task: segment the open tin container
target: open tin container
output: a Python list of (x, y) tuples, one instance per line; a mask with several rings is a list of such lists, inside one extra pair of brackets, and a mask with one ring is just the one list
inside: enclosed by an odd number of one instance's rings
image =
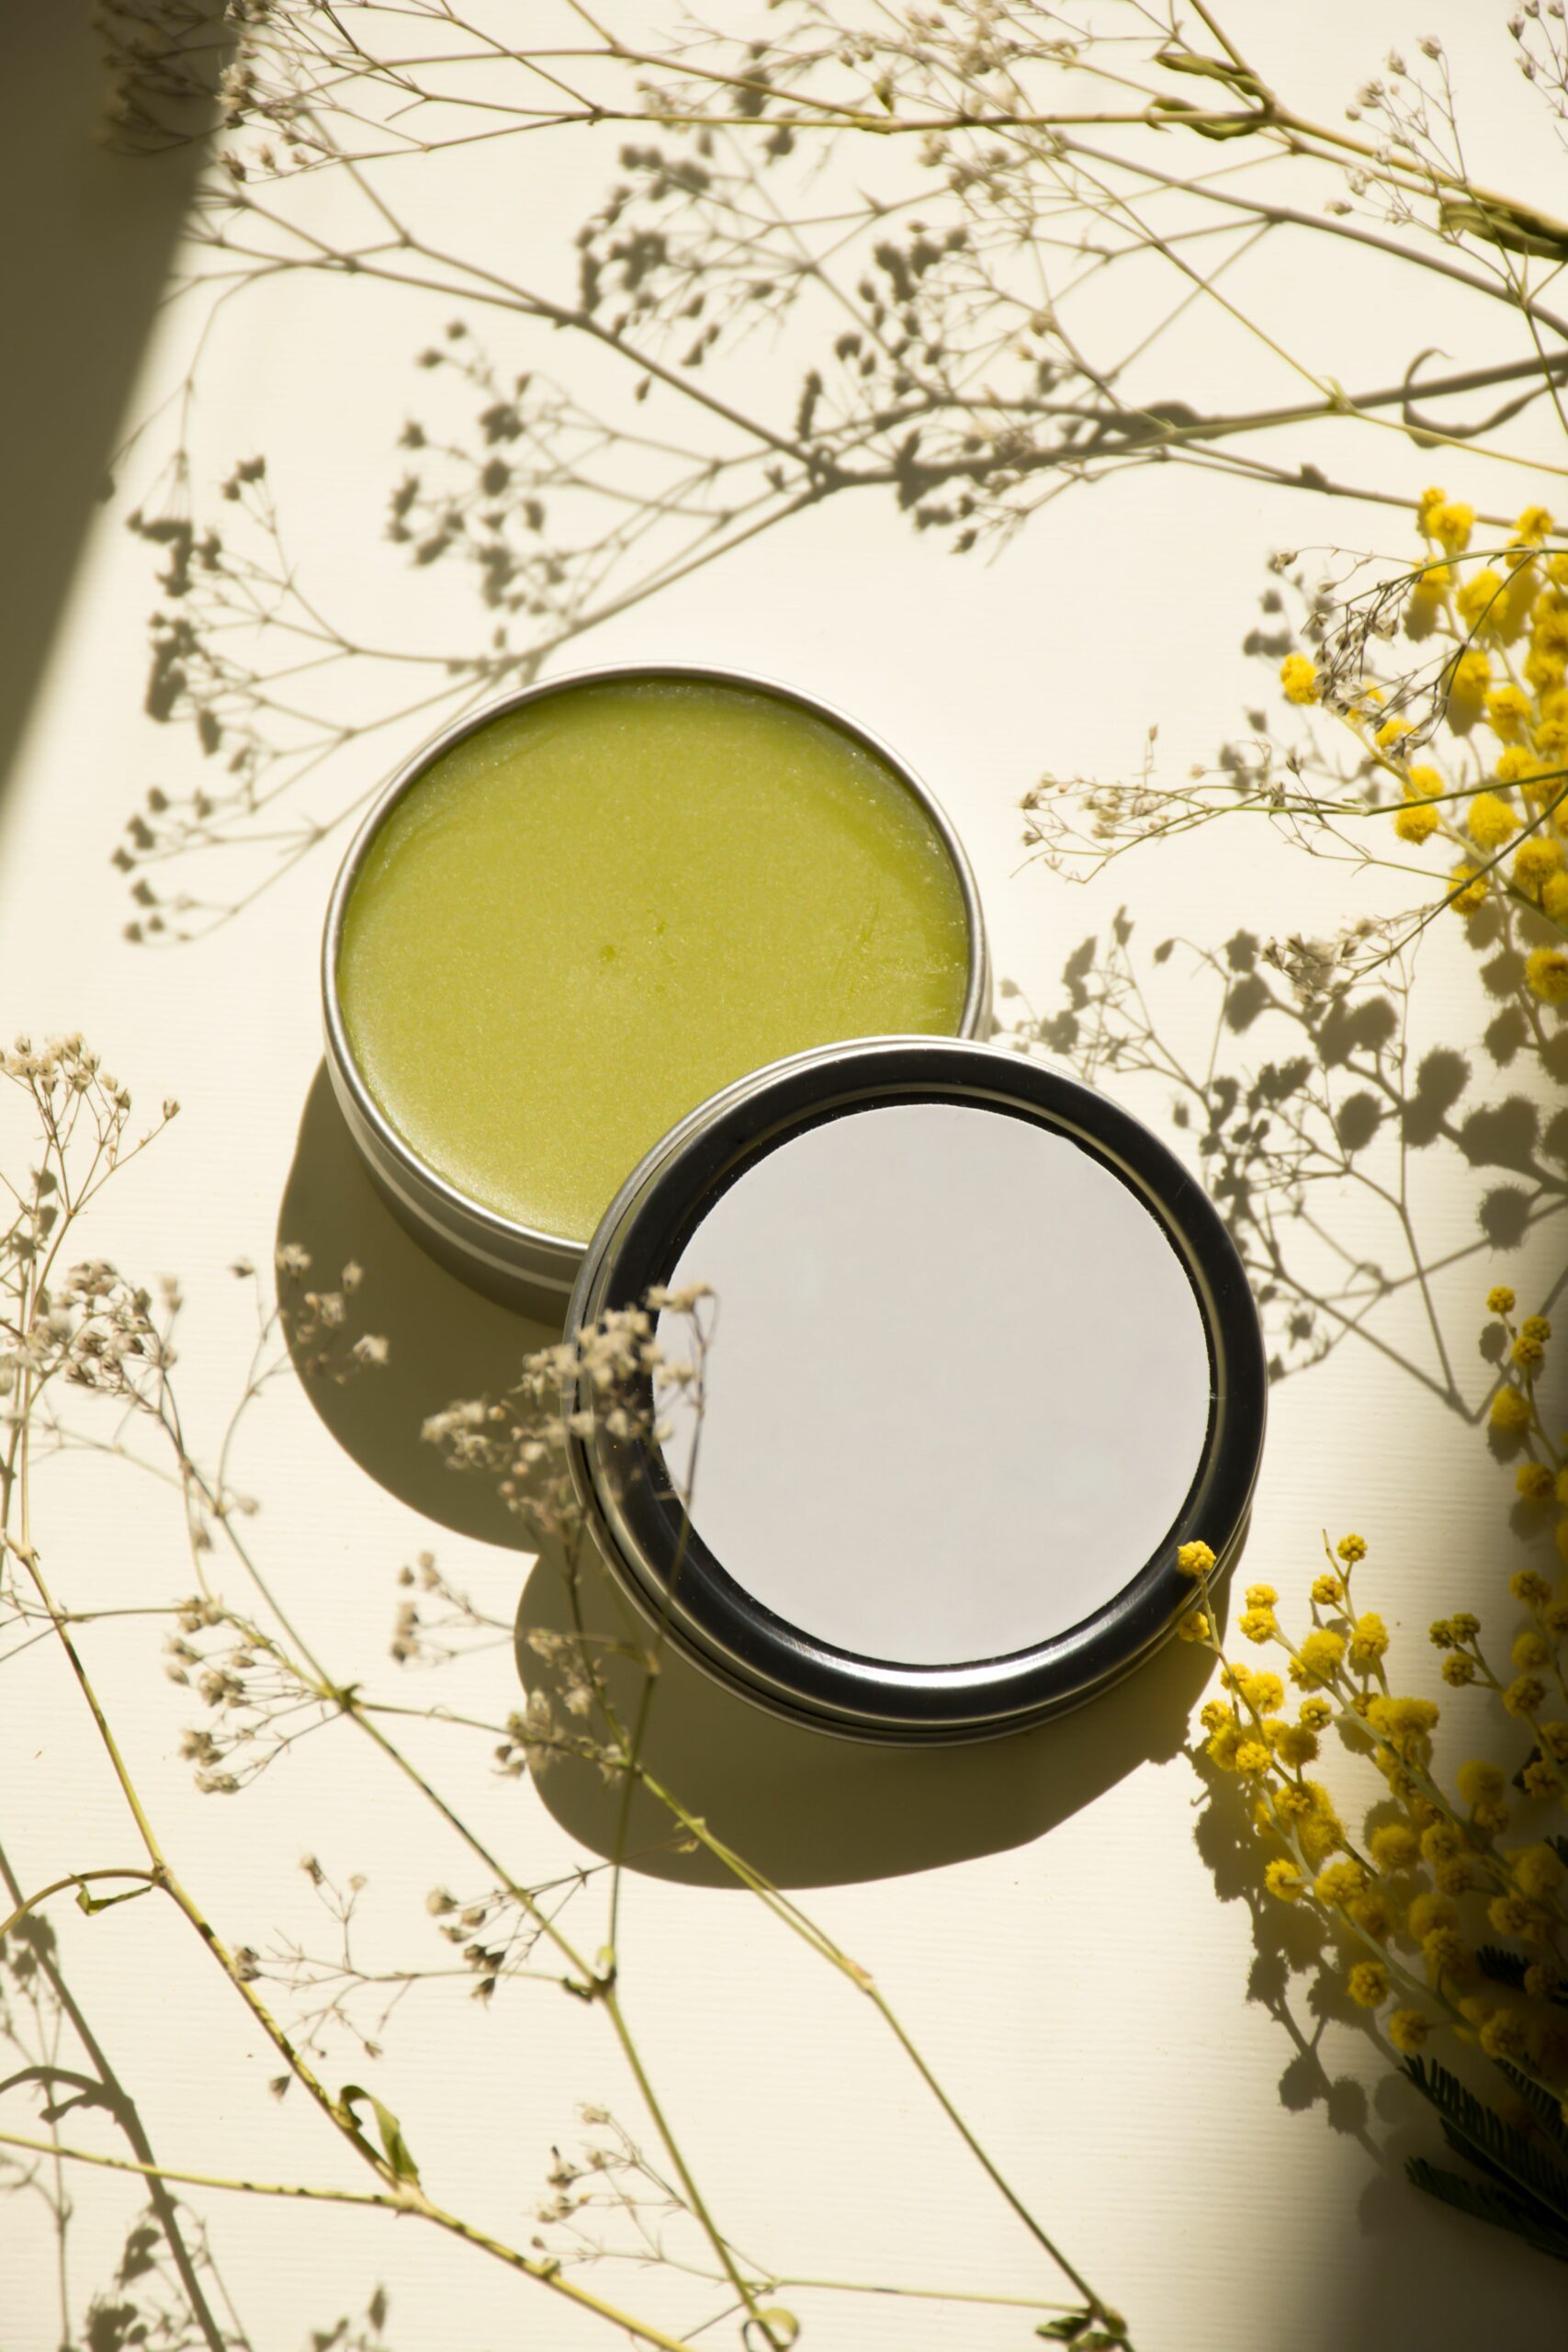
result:
[[(1183, 1542), (1203, 1540), (1224, 1566), (1241, 1537), (1261, 1453), (1267, 1387), (1263, 1340), (1244, 1271), (1221, 1218), (1186, 1170), (1150, 1131), (1103, 1096), (1034, 1059), (989, 1044), (989, 970), (977, 891), (961, 844), (918, 778), (886, 744), (811, 697), (736, 673), (665, 665), (581, 673), (511, 696), (439, 737), (393, 778), (363, 823), (333, 889), (322, 953), (328, 1065), (337, 1096), (371, 1176), (402, 1223), (449, 1269), (494, 1298), (571, 1329), (696, 1282), (716, 1295), (700, 1435), (680, 1390), (649, 1391), (617, 1437), (601, 1415), (585, 1415), (569, 1451), (576, 1493), (613, 1578), (642, 1615), (697, 1668), (753, 1703), (801, 1724), (858, 1739), (927, 1745), (1007, 1734), (1082, 1702), (1123, 1677), (1168, 1635), (1194, 1592), (1176, 1564)], [(587, 1243), (518, 1223), (468, 1195), (413, 1149), (377, 1102), (355, 1060), (337, 985), (346, 907), (381, 826), (444, 753), (500, 715), (605, 679), (689, 681), (780, 699), (860, 744), (912, 797), (950, 864), (963, 903), (968, 955), (957, 1035), (880, 1035), (818, 1044), (747, 1072), (688, 1108), (625, 1179)], [(664, 1313), (658, 1335), (676, 1360), (690, 1332)]]
[[(371, 1178), (400, 1222), (447, 1269), (506, 1306), (560, 1327), (583, 1261), (588, 1238), (521, 1222), (455, 1182), (400, 1131), (367, 1081), (351, 1037), (340, 978), (349, 906), (384, 829), (446, 755), (514, 714), (537, 714), (584, 688), (650, 685), (716, 689), (742, 697), (761, 697), (830, 732), (872, 763), (893, 795), (906, 797), (962, 906), (964, 973), (953, 1035), (984, 1037), (991, 1023), (991, 976), (979, 894), (968, 859), (953, 827), (919, 777), (896, 751), (867, 729), (823, 702), (764, 677), (695, 664), (651, 663), (599, 667), (568, 673), (500, 697), (436, 736), (396, 773), (370, 807), (346, 853), (331, 898), (323, 937), (321, 967), (326, 1065), (334, 1093)], [(577, 1008), (556, 1002), (541, 1017), (558, 1023), (572, 1020)], [(604, 1192), (606, 1200), (637, 1151), (620, 1160)], [(693, 1108), (705, 1085), (676, 1109)], [(526, 877), (551, 887), (554, 876)]]
[[(1247, 1280), (1221, 1218), (1180, 1163), (1132, 1116), (1065, 1075), (994, 1045), (910, 1037), (867, 1040), (803, 1055), (755, 1073), (700, 1107), (642, 1161), (601, 1222), (572, 1300), (573, 1327), (693, 1282), (712, 1285), (717, 1312), (699, 1432), (679, 1390), (649, 1397), (663, 1440), (612, 1437), (601, 1418), (570, 1446), (574, 1487), (605, 1559), (647, 1617), (699, 1666), (765, 1708), (855, 1737), (898, 1741), (967, 1740), (1019, 1728), (1082, 1702), (1122, 1678), (1169, 1634), (1195, 1591), (1176, 1563), (1180, 1544), (1201, 1539), (1224, 1565), (1243, 1530), (1261, 1452), (1268, 1374)], [(680, 1320), (665, 1313), (657, 1327), (672, 1362), (683, 1354)]]

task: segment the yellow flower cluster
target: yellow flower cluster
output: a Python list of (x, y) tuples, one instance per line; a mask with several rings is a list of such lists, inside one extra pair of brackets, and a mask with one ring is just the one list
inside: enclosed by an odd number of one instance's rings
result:
[[(1508, 1593), (1520, 1613), (1504, 1653), (1483, 1647), (1481, 1617), (1462, 1609), (1430, 1626), (1446, 1685), (1484, 1689), (1498, 1704), (1502, 1763), (1479, 1754), (1439, 1779), (1433, 1752), (1442, 1711), (1437, 1699), (1397, 1691), (1388, 1680), (1389, 1628), (1353, 1591), (1367, 1542), (1347, 1533), (1311, 1588), (1311, 1623), (1294, 1637), (1281, 1622), (1274, 1587), (1250, 1585), (1239, 1630), (1251, 1644), (1284, 1652), (1284, 1676), (1227, 1659), (1214, 1631), (1208, 1589), (1215, 1561), (1207, 1545), (1186, 1546), (1183, 1568), (1198, 1583), (1203, 1634), (1221, 1660), (1223, 1691), (1201, 1711), (1207, 1762), (1241, 1781), (1263, 1851), (1263, 1884), (1271, 1897), (1317, 1912), (1338, 1949), (1343, 1995), (1378, 2019), (1393, 2052), (1405, 2058), (1449, 2032), (1549, 2092), (1568, 2111), (1568, 1838), (1515, 1834), (1515, 1814), (1546, 1805), (1568, 1811), (1568, 1573), (1555, 1585), (1534, 1566), (1512, 1575)], [(1508, 1370), (1491, 1412), (1491, 1426), (1526, 1452), (1514, 1485), (1527, 1505), (1559, 1512), (1557, 1541), (1568, 1569), (1568, 1433), (1555, 1445), (1544, 1431), (1534, 1392), (1552, 1334), (1545, 1316), (1516, 1317), (1515, 1294), (1500, 1285), (1488, 1295), (1488, 1313), (1502, 1320)], [(1326, 1785), (1308, 1774), (1328, 1730), (1376, 1769), (1383, 1784), (1357, 1837), (1349, 1832)], [(1288, 1713), (1285, 1677), (1303, 1694)], [(1442, 528), (1453, 538), (1461, 527), (1450, 513)]]
[[(1538, 1001), (1555, 1010), (1568, 1009), (1568, 951), (1554, 934), (1568, 930), (1568, 552), (1545, 550), (1553, 520), (1542, 506), (1529, 506), (1494, 560), (1476, 570), (1463, 564), (1475, 525), (1473, 511), (1434, 486), (1422, 494), (1416, 517), (1428, 551), (1405, 593), (1404, 628), (1413, 639), (1434, 638), (1448, 648), (1440, 679), (1440, 722), (1448, 741), (1424, 745), (1408, 719), (1383, 711), (1383, 690), (1367, 682), (1353, 689), (1348, 707), (1331, 698), (1371, 761), (1398, 789), (1393, 828), (1399, 841), (1416, 849), (1438, 839), (1460, 855), (1447, 869), (1445, 901), (1468, 921), (1492, 903), (1538, 933), (1526, 948), (1523, 983)], [(1321, 700), (1325, 682), (1308, 655), (1288, 655), (1280, 677), (1287, 701), (1303, 706)]]

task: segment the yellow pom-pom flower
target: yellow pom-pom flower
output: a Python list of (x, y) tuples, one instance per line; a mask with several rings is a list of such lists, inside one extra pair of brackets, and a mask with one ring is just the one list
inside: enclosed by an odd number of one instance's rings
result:
[(1273, 1734), (1274, 1751), (1280, 1761), (1288, 1768), (1295, 1769), (1314, 1759), (1318, 1753), (1319, 1744), (1316, 1733), (1305, 1724), (1281, 1724)]
[(1390, 1986), (1389, 1972), (1382, 1962), (1365, 1961), (1352, 1967), (1347, 1980), (1347, 1989), (1352, 2001), (1360, 2007), (1371, 2009), (1380, 2007), (1388, 1996)]
[(1394, 2048), (1403, 2054), (1414, 2054), (1424, 2046), (1431, 2031), (1431, 2021), (1420, 2011), (1407, 2007), (1393, 2012), (1387, 2023), (1389, 2038)]
[(1526, 959), (1526, 978), (1529, 987), (1545, 1003), (1555, 1008), (1568, 1003), (1568, 952), (1542, 945), (1533, 950)]
[(1514, 809), (1497, 794), (1483, 791), (1471, 801), (1466, 819), (1466, 827), (1472, 840), (1484, 851), (1495, 851), (1508, 841), (1518, 828), (1518, 818)]
[(1538, 896), (1553, 876), (1561, 873), (1564, 865), (1564, 850), (1560, 841), (1540, 835), (1532, 835), (1519, 845), (1513, 862), (1513, 878), (1520, 888)]
[(1337, 1557), (1348, 1566), (1353, 1566), (1365, 1558), (1368, 1551), (1368, 1545), (1364, 1538), (1356, 1533), (1348, 1533), (1340, 1539), (1336, 1547)]
[(1483, 1803), (1495, 1803), (1501, 1799), (1506, 1784), (1505, 1774), (1498, 1766), (1487, 1759), (1472, 1758), (1461, 1765), (1456, 1775), (1456, 1787), (1465, 1803), (1472, 1805)]
[(1200, 1541), (1186, 1543), (1179, 1547), (1177, 1557), (1177, 1566), (1182, 1574), (1195, 1579), (1206, 1576), (1215, 1565), (1215, 1555), (1207, 1544)]
[(1410, 844), (1420, 846), (1439, 828), (1438, 811), (1427, 803), (1401, 807), (1394, 814), (1393, 824), (1396, 836)]
[(1500, 1316), (1507, 1316), (1513, 1312), (1517, 1303), (1515, 1291), (1509, 1286), (1503, 1283), (1493, 1287), (1487, 1294), (1486, 1304), (1489, 1312)]
[(1428, 536), (1436, 538), (1450, 555), (1463, 553), (1468, 547), (1474, 521), (1473, 509), (1466, 503), (1445, 501), (1427, 510), (1423, 526)]
[(1381, 1826), (1371, 1832), (1369, 1843), (1373, 1860), (1380, 1870), (1393, 1871), (1414, 1868), (1419, 1859), (1419, 1844), (1414, 1829), (1404, 1822), (1394, 1822)]
[(1487, 893), (1485, 878), (1470, 864), (1461, 861), (1451, 869), (1449, 877), (1450, 885), (1450, 905), (1463, 917), (1477, 913), (1485, 904)]
[(1488, 690), (1485, 703), (1486, 718), (1495, 733), (1507, 745), (1521, 742), (1523, 731), (1532, 714), (1531, 702), (1522, 688), (1510, 682)]
[(1368, 1611), (1356, 1619), (1348, 1645), (1351, 1667), (1362, 1672), (1368, 1671), (1385, 1655), (1390, 1638), (1382, 1618), (1376, 1611)]
[(1522, 1849), (1510, 1858), (1516, 1883), (1526, 1895), (1539, 1899), (1551, 1894), (1562, 1883), (1564, 1873), (1562, 1863), (1552, 1848), (1540, 1844)]
[(1308, 657), (1298, 652), (1287, 656), (1280, 667), (1280, 677), (1287, 700), (1295, 705), (1309, 705), (1316, 700), (1318, 691), (1316, 668)]
[(1490, 1426), (1505, 1438), (1521, 1435), (1531, 1425), (1530, 1403), (1522, 1391), (1510, 1385), (1499, 1390), (1493, 1401), (1488, 1417)]
[(1329, 1681), (1345, 1659), (1346, 1645), (1344, 1637), (1331, 1628), (1316, 1628), (1303, 1637), (1292, 1668), (1293, 1679), (1307, 1685)]
[(1568, 930), (1568, 873), (1562, 873), (1549, 878), (1541, 889), (1541, 903), (1543, 910), (1550, 920)]
[(1466, 579), (1457, 593), (1456, 607), (1467, 629), (1474, 633), (1494, 637), (1501, 636), (1505, 583), (1500, 574), (1488, 566)]
[(1281, 1901), (1293, 1903), (1303, 1895), (1305, 1883), (1300, 1871), (1294, 1863), (1282, 1857), (1269, 1862), (1265, 1871), (1265, 1883), (1269, 1892)]

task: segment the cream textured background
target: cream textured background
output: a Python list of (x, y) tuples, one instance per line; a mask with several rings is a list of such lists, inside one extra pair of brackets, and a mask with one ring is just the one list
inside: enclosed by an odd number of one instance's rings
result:
[[(1564, 2272), (1446, 2216), (1399, 2179), (1402, 2152), (1435, 2141), (1353, 2031), (1325, 2029), (1332, 2100), (1294, 2112), (1280, 2084), (1296, 2052), (1247, 1988), (1253, 1950), (1244, 1905), (1220, 1902), (1193, 1841), (1197, 1781), (1177, 1749), (1198, 1690), (1184, 1651), (1089, 1713), (1023, 1741), (934, 1759), (845, 1749), (750, 1724), (672, 1678), (666, 1733), (693, 1802), (766, 1866), (838, 1879), (807, 1901), (883, 1984), (986, 2140), (1092, 2278), (1131, 2314), (1140, 2352), (1199, 2352), (1266, 2337), (1278, 2352), (1471, 2344), (1507, 2314), (1511, 2338), (1552, 2343)], [(115, 424), (150, 412), (185, 368), (190, 318), (150, 319), (164, 242), (183, 201), (178, 173), (113, 164), (91, 149), (92, 50), (79, 1), (0, 30), (9, 97), (6, 401), (17, 753), (0, 790), (0, 1011), (7, 1029), (84, 1027), (142, 1100), (181, 1099), (176, 1128), (111, 1195), (96, 1246), (140, 1274), (177, 1270), (187, 1294), (181, 1377), (198, 1449), (219, 1437), (247, 1351), (246, 1306), (226, 1266), (270, 1253), (320, 1054), (315, 960), (330, 850), (199, 947), (157, 955), (124, 943), (125, 889), (107, 854), (150, 782), (191, 779), (192, 752), (141, 716), (150, 566), (120, 523), (147, 481), (134, 459), (111, 505), (87, 504)], [(596, 633), (582, 658), (688, 657), (764, 669), (840, 702), (908, 752), (953, 813), (980, 872), (999, 970), (1044, 998), (1067, 952), (1124, 899), (1147, 936), (1323, 929), (1346, 910), (1347, 878), (1227, 829), (1132, 862), (1085, 894), (1018, 866), (1017, 798), (1042, 769), (1129, 770), (1156, 720), (1171, 775), (1211, 753), (1259, 688), (1240, 651), (1269, 550), (1359, 528), (1311, 502), (1167, 469), (1064, 499), (993, 566), (954, 561), (883, 506), (830, 505)], [(624, 1934), (627, 2006), (727, 2228), (784, 2269), (1049, 2294), (1052, 2286), (869, 2014), (735, 1893), (637, 1879)], [(345, 1432), (403, 1493), (368, 1474), (294, 1387), (278, 1389), (252, 1425), (240, 1476), (263, 1501), (257, 1543), (342, 1675), (395, 1685), (385, 1652), (397, 1566), (424, 1545), (500, 1614), (511, 1609), (525, 1564), (506, 1545), (431, 1521), (405, 1498), (461, 1508), (411, 1454), (415, 1410), (494, 1375), (514, 1343), (502, 1319), (428, 1276), (350, 1181), (317, 1168), (301, 1215), (367, 1267), (366, 1319), (395, 1342), (379, 1404), (346, 1408)], [(411, 578), (379, 537), (417, 328), (372, 294), (300, 279), (237, 307), (212, 349), (194, 434), (209, 478), (262, 444), (318, 583), (410, 643), (453, 589)], [(1364, 1531), (1395, 1636), (1427, 1671), (1422, 1629), (1503, 1544), (1501, 1473), (1397, 1365), (1350, 1348), (1279, 1391), (1247, 1570), (1300, 1593), (1324, 1524)], [(237, 1802), (197, 1799), (176, 1746), (192, 1702), (160, 1679), (151, 1634), (98, 1628), (91, 1651), (173, 1853), (232, 1940), (312, 1931), (301, 1853), (368, 1876), (365, 1912), (388, 1952), (433, 1957), (418, 1894), (477, 1877), (389, 1792), (350, 1739), (286, 1762)], [(519, 1987), (488, 2013), (457, 1988), (410, 1998), (375, 2081), (447, 2203), (514, 2233), (584, 2098), (641, 2121), (601, 2021), (544, 1988)], [(55, 1906), (66, 1962), (168, 2163), (353, 2183), (299, 2104), (267, 2098), (268, 2057), (191, 1940), (151, 1902), (90, 1922)], [(212, 2241), (259, 2352), (288, 2352), (386, 2282), (397, 2352), (475, 2352), (608, 2340), (497, 2268), (379, 2218), (212, 2199)], [(1307, 12), (1249, 0), (1231, 12), (1268, 70), (1334, 111), (1394, 41), (1441, 29), (1455, 57), (1477, 173), (1552, 197), (1553, 152), (1510, 63), (1502, 7), (1472, 0), (1329, 0)], [(132, 1838), (61, 1665), (44, 1645), (6, 1673), (0, 1723), (6, 1843), (25, 1883), (131, 1857)], [(186, 1589), (178, 1514), (109, 1465), (43, 1473), (39, 1538), (73, 1607)], [(1409, 279), (1392, 316), (1309, 251), (1279, 295), (1311, 365), (1368, 382), (1445, 335), (1442, 306)], [(1021, 2313), (869, 2303), (825, 2317), (800, 2293), (810, 2345), (997, 2352), (1029, 2340)], [(612, 165), (585, 140), (516, 166), (507, 232), (559, 273), (559, 228), (592, 205)], [(0, 2204), (0, 2347), (45, 2352), (59, 2340), (51, 2239), (34, 2210)], [(464, 1793), (523, 1875), (570, 1868), (583, 1849), (528, 1788), (479, 1777)], [(1474, 1036), (1484, 1017), (1471, 959), (1446, 935), (1425, 956), (1423, 1026), (1433, 1039)], [(136, 2197), (123, 2183), (75, 2179), (78, 2290), (104, 2278)], [(1429, 456), (1373, 433), (1325, 446), (1408, 496), (1435, 470)], [(1478, 504), (1524, 504), (1533, 475), (1447, 456), (1438, 475)], [(1453, 1172), (1429, 1219), (1457, 1247), (1472, 1238), (1473, 1182)], [(490, 1712), (514, 1703), (504, 1648), (466, 1668), (465, 1691)], [(1475, 1296), (1506, 1268), (1481, 1258), (1457, 1278), (1461, 1349)], [(657, 2313), (660, 2283), (600, 2274), (595, 2282)], [(1365, 509), (1370, 542), (1404, 560), (1400, 518)], [(1124, 1414), (1116, 1358), (1083, 1371)], [(403, 745), (351, 750), (370, 779)], [(437, 1773), (455, 1768), (434, 1732), (416, 1744)]]

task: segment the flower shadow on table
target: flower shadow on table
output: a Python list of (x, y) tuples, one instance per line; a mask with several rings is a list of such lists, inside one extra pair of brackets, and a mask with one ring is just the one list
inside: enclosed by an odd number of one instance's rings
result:
[[(649, 1770), (752, 1865), (781, 1885), (852, 1882), (928, 1869), (1033, 1840), (1145, 1762), (1176, 1757), (1209, 1666), (1206, 1652), (1174, 1644), (1122, 1685), (1068, 1718), (998, 1740), (928, 1751), (844, 1741), (768, 1716), (673, 1655), (665, 1660), (644, 1751)], [(459, 1396), (500, 1395), (514, 1382), (522, 1356), (557, 1335), (479, 1296), (435, 1264), (400, 1227), (368, 1180), (321, 1069), (309, 1092), (276, 1227), (279, 1243), (306, 1249), (327, 1282), (350, 1261), (366, 1270), (357, 1297), (367, 1328), (388, 1339), (386, 1367), (343, 1384), (300, 1373), (314, 1408), (343, 1449), (389, 1493), (457, 1533), (527, 1553), (527, 1537), (484, 1477), (456, 1475), (420, 1436), (423, 1422)], [(620, 1791), (592, 1766), (567, 1757), (547, 1767), (537, 1781), (542, 1799), (573, 1837), (598, 1854), (613, 1851)], [(734, 1883), (709, 1856), (673, 1850), (669, 1816), (649, 1799), (637, 1803), (628, 1842), (635, 1868), (705, 1885)], [(518, 1620), (525, 1633), (568, 1631), (565, 1585), (543, 1559), (528, 1577)], [(524, 1677), (537, 1688), (546, 1668), (523, 1645)], [(609, 1627), (609, 1597), (597, 1594)]]
[[(1095, 1800), (1140, 1765), (1178, 1757), (1211, 1660), (1200, 1647), (1172, 1642), (1122, 1683), (1072, 1713), (1025, 1731), (958, 1747), (903, 1747), (837, 1737), (768, 1714), (675, 1655), (666, 1655), (642, 1749), (648, 1771), (705, 1822), (709, 1831), (776, 1885), (797, 1888), (908, 1874), (1029, 1844)], [(562, 1825), (592, 1851), (615, 1853), (622, 1789), (592, 1765), (569, 1757), (549, 1764), (539, 1780), (541, 1795)], [(737, 1883), (706, 1850), (675, 1851), (669, 1814), (639, 1790), (626, 1839), (628, 1861), (647, 1873), (716, 1887)], [(529, 1647), (529, 1636), (572, 1634), (565, 1577), (543, 1557), (529, 1578), (518, 1615), (518, 1673), (531, 1690), (552, 1690), (550, 1669)], [(612, 1634), (621, 1627), (597, 1578), (582, 1580), (588, 1632)]]

